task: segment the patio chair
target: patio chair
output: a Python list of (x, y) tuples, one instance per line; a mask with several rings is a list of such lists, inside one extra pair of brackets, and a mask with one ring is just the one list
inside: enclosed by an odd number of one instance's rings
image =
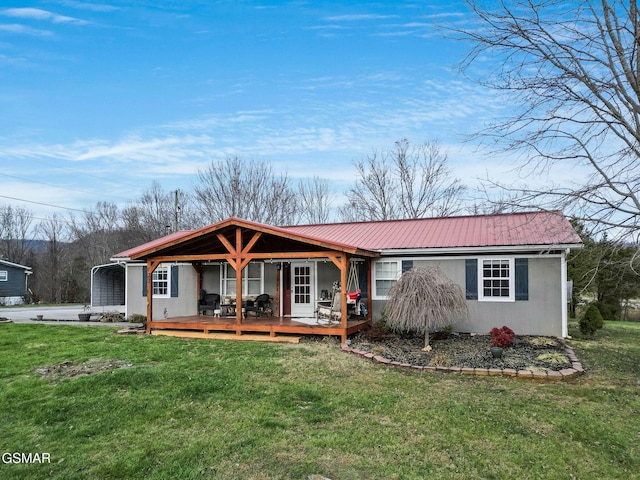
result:
[(215, 315), (215, 311), (220, 309), (220, 295), (215, 293), (211, 293), (209, 294), (205, 294), (203, 299), (199, 303), (198, 310), (200, 315), (205, 315), (206, 311), (211, 311), (213, 316), (214, 313)]
[(256, 317), (263, 316), (270, 316), (271, 297), (267, 294), (259, 294), (253, 301), (249, 299), (246, 303), (245, 312), (246, 315), (253, 311)]
[(317, 311), (318, 321), (322, 318), (327, 318), (330, 324), (334, 321), (340, 321), (341, 317), (341, 290), (334, 290), (333, 295), (333, 299), (329, 307), (325, 306), (319, 306)]

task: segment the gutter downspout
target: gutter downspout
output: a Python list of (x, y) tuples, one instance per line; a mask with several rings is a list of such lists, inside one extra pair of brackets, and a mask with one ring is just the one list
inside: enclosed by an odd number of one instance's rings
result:
[(564, 338), (568, 338), (568, 330), (567, 293), (567, 265), (566, 256), (570, 249), (566, 249), (566, 250), (562, 252), (561, 259), (561, 293), (562, 323), (562, 332), (561, 336)]

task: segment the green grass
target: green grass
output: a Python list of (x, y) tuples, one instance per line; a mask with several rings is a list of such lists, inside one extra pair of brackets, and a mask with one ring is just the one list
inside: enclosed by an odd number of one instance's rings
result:
[[(583, 339), (573, 323), (571, 342), (588, 373), (568, 383), (539, 383), (508, 378), (431, 374), (388, 368), (341, 352), (333, 342), (291, 345), (114, 335), (114, 329), (16, 324), (0, 325), (0, 452), (50, 452), (51, 464), (0, 464), (1, 479), (143, 479), (306, 479), (312, 473), (335, 479), (541, 479), (640, 478), (640, 325), (607, 322), (594, 339)], [(98, 359), (119, 359), (133, 366), (70, 379), (44, 378), (33, 369), (67, 361), (90, 362)]]

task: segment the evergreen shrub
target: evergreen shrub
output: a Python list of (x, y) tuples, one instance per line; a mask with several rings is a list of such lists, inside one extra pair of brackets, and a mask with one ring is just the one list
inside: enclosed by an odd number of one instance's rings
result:
[(603, 328), (604, 324), (603, 316), (601, 314), (598, 308), (595, 304), (590, 304), (579, 321), (579, 326), (581, 333), (591, 336), (595, 334), (597, 330)]

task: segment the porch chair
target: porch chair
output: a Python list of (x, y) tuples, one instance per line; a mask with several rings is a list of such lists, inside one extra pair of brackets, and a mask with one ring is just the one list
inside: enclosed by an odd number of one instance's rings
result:
[(341, 321), (341, 290), (334, 287), (333, 294), (333, 298), (331, 303), (329, 307), (325, 306), (319, 306), (317, 311), (318, 321), (319, 322), (321, 318), (326, 318), (329, 324), (335, 321)]
[(220, 295), (215, 293), (208, 293), (210, 294), (205, 294), (203, 299), (199, 303), (198, 310), (200, 315), (204, 315), (208, 311), (212, 311), (212, 315), (215, 314), (215, 311), (220, 309)]
[(270, 313), (271, 299), (270, 295), (265, 293), (257, 296), (253, 301), (249, 300), (246, 303), (245, 311), (247, 316), (250, 312), (254, 312), (256, 317), (263, 316), (269, 316)]

